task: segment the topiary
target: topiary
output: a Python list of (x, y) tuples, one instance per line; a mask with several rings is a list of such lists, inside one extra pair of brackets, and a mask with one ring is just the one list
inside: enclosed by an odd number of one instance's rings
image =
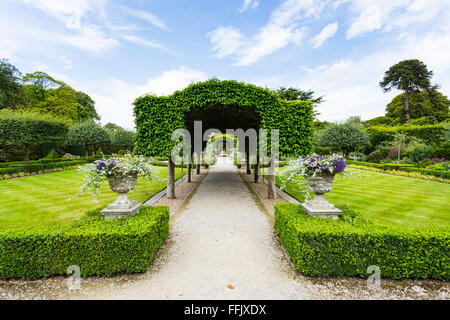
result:
[(50, 152), (49, 152), (45, 158), (46, 159), (57, 159), (59, 158), (59, 154), (53, 149), (52, 148)]

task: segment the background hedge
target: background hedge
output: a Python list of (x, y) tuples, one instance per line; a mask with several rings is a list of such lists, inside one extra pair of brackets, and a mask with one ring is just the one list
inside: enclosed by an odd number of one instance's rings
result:
[[(261, 129), (280, 129), (280, 153), (295, 156), (306, 155), (311, 151), (313, 130), (313, 109), (310, 102), (298, 101), (282, 101), (277, 94), (267, 89), (235, 81), (221, 81), (217, 79), (211, 79), (207, 81), (189, 85), (188, 87), (169, 96), (156, 96), (148, 95), (137, 98), (134, 103), (134, 112), (137, 131), (136, 136), (136, 152), (149, 156), (168, 157), (175, 143), (171, 139), (172, 132), (178, 128), (187, 128), (192, 124), (187, 123), (187, 114), (194, 111), (206, 114), (217, 105), (228, 106), (246, 114), (253, 121), (257, 121)], [(241, 116), (237, 116), (236, 122), (241, 122)]]
[(364, 166), (368, 167), (381, 169), (387, 171), (391, 170), (395, 170), (409, 172), (414, 172), (446, 179), (450, 179), (450, 171), (438, 170), (428, 169), (415, 167), (410, 164), (397, 164), (387, 163), (383, 164), (366, 162), (360, 161), (346, 160), (347, 164), (352, 164), (360, 166)]
[(280, 238), (296, 268), (305, 275), (326, 277), (333, 276), (353, 276), (368, 277), (367, 269), (371, 264), (379, 267), (381, 271), (381, 277), (397, 279), (404, 278), (432, 278), (446, 281), (450, 281), (450, 233), (447, 229), (432, 228), (414, 229), (376, 225), (361, 216), (343, 208), (343, 218), (336, 221), (319, 218), (314, 218), (304, 213), (300, 205), (288, 204), (275, 204), (275, 228)]
[(435, 146), (439, 146), (442, 141), (442, 138), (446, 130), (445, 126), (437, 124), (439, 125), (424, 125), (420, 126), (416, 125), (406, 125), (394, 127), (374, 126), (367, 127), (366, 130), (370, 137), (371, 143), (374, 147), (385, 141), (392, 141), (394, 138), (396, 132), (400, 133), (405, 134), (410, 137), (412, 136), (423, 141), (428, 144)]
[(145, 272), (169, 230), (169, 208), (161, 207), (142, 207), (139, 213), (130, 219), (122, 219), (104, 220), (100, 213), (100, 209), (88, 213), (80, 219), (70, 224), (65, 225), (13, 230), (0, 229), (0, 279), (16, 278), (33, 279), (58, 275), (66, 275), (67, 268), (72, 265), (80, 266), (81, 276), (110, 276), (121, 273)]

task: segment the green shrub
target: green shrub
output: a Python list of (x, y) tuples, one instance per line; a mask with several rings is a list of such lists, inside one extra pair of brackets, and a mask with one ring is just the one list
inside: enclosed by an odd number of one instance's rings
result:
[(142, 207), (139, 213), (130, 219), (122, 219), (104, 220), (99, 210), (89, 212), (79, 220), (67, 225), (40, 227), (21, 230), (10, 230), (0, 229), (0, 279), (16, 278), (33, 279), (58, 275), (66, 275), (67, 268), (72, 265), (79, 266), (82, 276), (110, 276), (121, 273), (145, 272), (169, 230), (169, 208), (161, 207)]
[(45, 158), (46, 159), (58, 159), (59, 157), (58, 153), (53, 149), (51, 149), (51, 150), (47, 155)]
[(335, 276), (352, 276), (367, 277), (367, 268), (372, 265), (378, 266), (381, 271), (381, 277), (397, 279), (404, 278), (432, 278), (446, 281), (450, 281), (450, 248), (449, 233), (447, 229), (431, 228), (414, 229), (373, 224), (357, 215), (353, 215), (343, 208), (343, 218), (336, 221), (311, 217), (303, 213), (301, 206), (292, 204), (275, 204), (275, 228), (296, 268), (305, 275), (326, 277)]
[(409, 158), (414, 162), (418, 162), (423, 160), (426, 158), (430, 158), (433, 154), (433, 149), (431, 146), (424, 144), (415, 144), (409, 149), (408, 147), (407, 153)]

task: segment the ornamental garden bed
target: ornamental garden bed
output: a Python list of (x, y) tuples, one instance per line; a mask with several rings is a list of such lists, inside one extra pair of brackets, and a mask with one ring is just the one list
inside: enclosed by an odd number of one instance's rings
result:
[(350, 276), (368, 277), (367, 268), (374, 265), (380, 268), (381, 277), (397, 279), (404, 278), (436, 279), (446, 281), (450, 281), (450, 234), (448, 229), (432, 228), (411, 228), (377, 225), (361, 215), (342, 207), (342, 217), (338, 220), (314, 218), (305, 214), (301, 206), (292, 204), (275, 204), (275, 228), (292, 261), (299, 271), (308, 276), (337, 277)]
[(9, 230), (0, 228), (0, 279), (18, 278), (27, 279), (34, 279), (59, 275), (67, 275), (67, 269), (71, 266), (76, 266), (80, 268), (81, 276), (110, 276), (122, 273), (128, 273), (145, 272), (169, 230), (169, 207), (161, 206), (159, 207), (142, 207), (136, 215), (129, 219), (120, 219), (104, 220), (99, 209), (87, 213), (80, 219), (70, 224)]

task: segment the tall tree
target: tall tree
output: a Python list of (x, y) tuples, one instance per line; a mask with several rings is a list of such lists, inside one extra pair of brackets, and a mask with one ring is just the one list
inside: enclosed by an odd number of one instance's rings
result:
[(394, 88), (404, 91), (404, 98), (405, 102), (404, 106), (405, 112), (405, 123), (409, 125), (410, 119), (410, 96), (412, 92), (416, 92), (421, 90), (425, 90), (430, 92), (436, 89), (438, 86), (431, 86), (431, 79), (433, 72), (428, 70), (425, 64), (419, 60), (415, 59), (401, 61), (386, 71), (383, 80), (378, 84), (387, 92)]
[(0, 109), (8, 108), (13, 109), (24, 106), (26, 102), (26, 98), (22, 86), (22, 75), (18, 69), (14, 66), (9, 63), (7, 59), (0, 59)]
[(87, 94), (83, 92), (77, 90), (76, 94), (78, 105), (78, 120), (85, 120), (89, 119), (94, 120), (100, 120), (100, 117), (97, 112), (95, 108), (95, 101)]
[[(306, 91), (304, 91), (300, 89), (292, 87), (287, 88), (285, 87), (280, 87), (280, 88), (276, 90), (276, 92), (280, 97), (281, 99), (289, 101), (299, 100), (312, 102), (313, 106), (316, 107), (321, 103), (324, 102), (323, 96), (318, 97), (314, 97), (314, 91), (310, 90)], [(314, 111), (314, 117), (316, 117), (320, 114), (316, 111)]]
[(106, 130), (99, 125), (92, 121), (85, 121), (74, 125), (70, 127), (67, 136), (67, 144), (70, 145), (80, 146), (84, 148), (86, 160), (88, 160), (88, 156), (89, 146), (94, 148), (107, 145), (111, 143), (110, 137)]

